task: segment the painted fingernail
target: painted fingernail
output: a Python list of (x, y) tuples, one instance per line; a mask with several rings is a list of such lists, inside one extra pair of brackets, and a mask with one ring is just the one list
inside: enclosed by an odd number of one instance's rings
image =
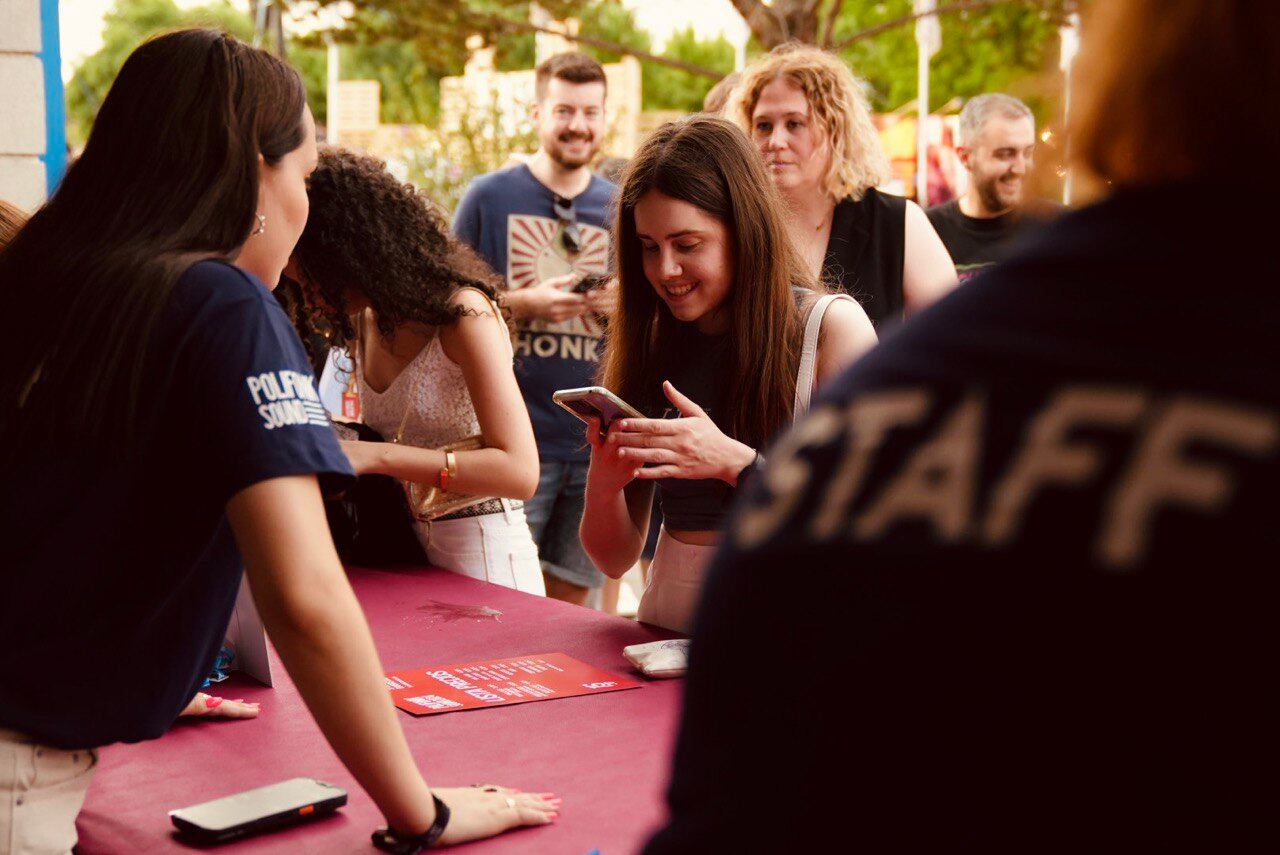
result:
[(205, 699), (206, 708), (211, 709), (215, 708), (222, 704), (224, 698), (210, 696)]
[(551, 813), (547, 814), (549, 821), (554, 821), (558, 819), (559, 813)]

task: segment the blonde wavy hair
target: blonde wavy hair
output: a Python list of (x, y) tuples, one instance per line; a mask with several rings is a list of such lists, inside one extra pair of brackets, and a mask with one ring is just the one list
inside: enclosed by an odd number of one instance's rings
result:
[(866, 83), (856, 77), (845, 63), (826, 51), (789, 42), (776, 48), (745, 70), (726, 107), (724, 115), (739, 125), (754, 140), (752, 116), (763, 88), (779, 78), (789, 80), (804, 93), (821, 137), (829, 146), (830, 158), (824, 177), (824, 188), (837, 200), (849, 197), (859, 201), (868, 190), (885, 182), (891, 175), (891, 168), (872, 118)]

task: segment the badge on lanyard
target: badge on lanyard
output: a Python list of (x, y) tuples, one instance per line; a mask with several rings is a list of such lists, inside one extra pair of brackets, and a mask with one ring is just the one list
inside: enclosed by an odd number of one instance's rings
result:
[(342, 412), (344, 419), (354, 422), (360, 421), (360, 401), (358, 387), (354, 373), (350, 376), (345, 390), (342, 395)]

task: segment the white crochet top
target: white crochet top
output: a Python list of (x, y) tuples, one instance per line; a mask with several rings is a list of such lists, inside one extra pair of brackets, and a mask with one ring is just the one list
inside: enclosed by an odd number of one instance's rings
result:
[(424, 448), (440, 448), (480, 432), (480, 426), (460, 366), (451, 361), (444, 352), (437, 334), (398, 375), (384, 392), (379, 393), (364, 382), (364, 367), (357, 358), (357, 365), (362, 421), (377, 431), (387, 441), (396, 441), (403, 422), (403, 433), (399, 439), (401, 444)]

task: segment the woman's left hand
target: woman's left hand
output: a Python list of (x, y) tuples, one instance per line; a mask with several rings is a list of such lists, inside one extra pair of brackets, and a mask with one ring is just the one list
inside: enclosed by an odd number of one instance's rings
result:
[(186, 717), (202, 716), (240, 719), (256, 717), (260, 711), (260, 705), (256, 702), (247, 702), (242, 699), (231, 700), (198, 692), (179, 715)]
[(376, 442), (342, 440), (340, 444), (357, 475), (372, 474), (379, 473), (385, 444)]
[(621, 459), (647, 465), (640, 469), (637, 478), (650, 480), (666, 478), (697, 479), (718, 479), (736, 487), (738, 474), (755, 459), (756, 453), (754, 449), (725, 435), (697, 404), (682, 394), (669, 382), (664, 382), (664, 393), (678, 409), (683, 417), (676, 419), (622, 419), (612, 425), (606, 441), (620, 446), (618, 454)]

